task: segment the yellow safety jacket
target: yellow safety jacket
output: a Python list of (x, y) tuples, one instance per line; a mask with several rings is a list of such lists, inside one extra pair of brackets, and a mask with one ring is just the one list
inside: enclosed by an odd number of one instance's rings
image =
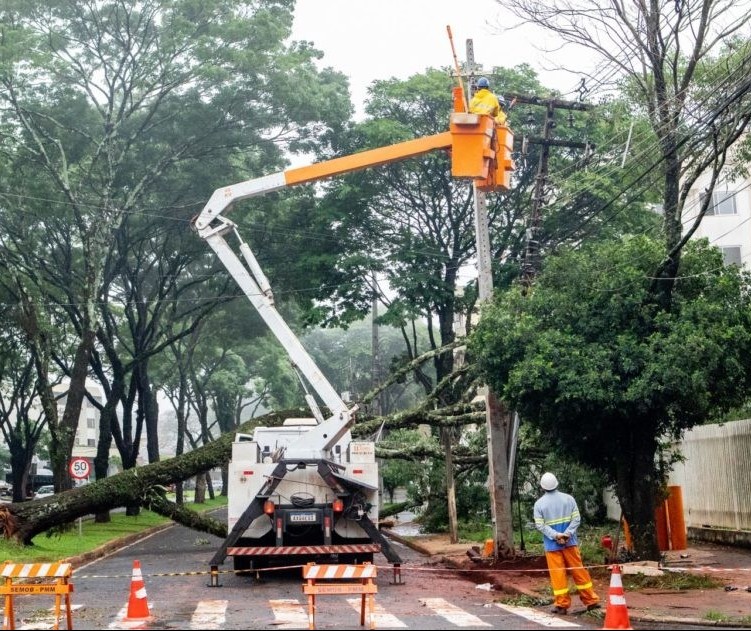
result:
[(507, 115), (500, 107), (499, 101), (495, 94), (486, 88), (481, 88), (475, 93), (470, 102), (469, 107), (469, 112), (479, 114), (493, 116), (497, 123), (503, 125), (507, 119)]

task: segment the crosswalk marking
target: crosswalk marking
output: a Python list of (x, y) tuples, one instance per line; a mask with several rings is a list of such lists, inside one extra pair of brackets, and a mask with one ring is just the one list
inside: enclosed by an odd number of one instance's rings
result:
[(453, 624), (460, 627), (481, 626), (485, 626), (490, 627), (491, 625), (478, 617), (465, 611), (442, 598), (420, 598), (420, 602), (435, 613), (444, 618)]
[(225, 600), (201, 600), (197, 605), (191, 618), (190, 629), (220, 629), (222, 625), (226, 622), (226, 610), (229, 602)]
[[(128, 630), (145, 628), (150, 620), (126, 620), (128, 606), (127, 604), (121, 608), (116, 615), (115, 620), (108, 625), (108, 629), (115, 629)], [(150, 603), (149, 605), (149, 611), (152, 611)]]
[(581, 628), (581, 625), (577, 624), (529, 607), (514, 606), (497, 603), (493, 603), (498, 607), (508, 612), (543, 626), (554, 628)]
[[(395, 616), (389, 613), (382, 607), (380, 603), (376, 602), (374, 615), (375, 627), (377, 629), (388, 628), (407, 628), (408, 625)], [(347, 601), (355, 611), (359, 614), (361, 610), (361, 598), (348, 598)], [(368, 615), (366, 610), (366, 622)]]
[(304, 629), (308, 628), (308, 617), (306, 609), (295, 599), (280, 599), (278, 600), (269, 600), (275, 619), (273, 623), (274, 628), (281, 629)]
[[(297, 599), (276, 599), (268, 601), (274, 616), (273, 627), (279, 629), (307, 629), (308, 623), (307, 604)], [(489, 623), (442, 598), (420, 598), (419, 602), (434, 614), (443, 618), (451, 624), (458, 627), (492, 627)], [(188, 629), (222, 629), (226, 624), (226, 614), (229, 600), (203, 600), (196, 603)], [(583, 628), (580, 624), (555, 616), (533, 608), (494, 603), (493, 605), (510, 614), (517, 616), (544, 627), (559, 629)], [(381, 603), (376, 602), (374, 615), (375, 627), (379, 629), (408, 629), (408, 624), (386, 610)], [(143, 620), (126, 620), (127, 604), (117, 614), (112, 622), (108, 625), (109, 629), (131, 630), (148, 628), (155, 619)], [(54, 625), (54, 608), (50, 608), (49, 615), (38, 617), (17, 628), (27, 630), (35, 629), (40, 630), (52, 629)], [(346, 598), (348, 605), (359, 614), (361, 603), (361, 598)], [(82, 603), (70, 606), (74, 611), (83, 607)]]

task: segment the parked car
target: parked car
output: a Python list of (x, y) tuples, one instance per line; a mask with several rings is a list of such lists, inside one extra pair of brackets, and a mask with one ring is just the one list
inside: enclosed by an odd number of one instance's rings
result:
[(54, 487), (53, 485), (44, 485), (39, 487), (39, 488), (34, 495), (34, 499), (38, 499), (47, 497), (51, 496), (55, 494)]

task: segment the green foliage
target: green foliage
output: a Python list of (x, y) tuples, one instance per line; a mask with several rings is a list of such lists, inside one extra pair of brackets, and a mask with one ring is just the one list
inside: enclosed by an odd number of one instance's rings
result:
[(665, 572), (659, 576), (650, 576), (643, 574), (627, 574), (622, 577), (625, 590), (632, 589), (661, 589), (666, 590), (719, 589), (725, 584), (717, 578), (702, 574), (696, 574), (688, 572)]
[(579, 507), (583, 523), (592, 526), (602, 524), (606, 518), (606, 509), (603, 499), (603, 494), (606, 484), (601, 473), (571, 458), (551, 440), (545, 437), (541, 431), (527, 423), (522, 423), (519, 434), (518, 448), (519, 452), (514, 493), (516, 499), (522, 505), (518, 508), (522, 513), (522, 521), (531, 520), (534, 502), (541, 496), (539, 481), (542, 474), (547, 471), (553, 472), (559, 480), (559, 488), (575, 498)]
[(396, 488), (405, 488), (407, 492), (407, 496), (411, 498), (415, 496), (415, 480), (419, 477), (421, 469), (425, 466), (413, 461), (394, 459), (383, 460), (380, 469), (382, 479), (383, 490), (391, 500)]
[[(383, 490), (391, 496), (397, 487), (404, 487), (410, 500), (418, 505), (422, 503), (428, 484), (428, 472), (430, 468), (425, 466), (424, 462), (397, 458), (381, 460), (379, 470), (382, 478)], [(436, 448), (436, 442), (423, 431), (400, 429), (389, 432), (378, 445), (388, 448), (416, 449), (428, 445)]]
[[(109, 523), (97, 523), (90, 519), (81, 519), (80, 530), (77, 522), (62, 530), (58, 530), (51, 536), (41, 534), (34, 537), (32, 546), (21, 546), (7, 540), (0, 540), (0, 553), (4, 559), (11, 559), (17, 563), (36, 562), (52, 562), (76, 556), (93, 550), (106, 543), (162, 525), (170, 523), (169, 519), (147, 510), (141, 510), (138, 516), (128, 516), (122, 512), (111, 512)], [(186, 503), (185, 508), (204, 512), (226, 505), (227, 497), (218, 497), (198, 506)]]
[[(345, 329), (320, 328), (310, 331), (302, 340), (319, 367), (336, 389), (340, 392), (349, 391), (351, 399), (357, 401), (373, 389), (390, 374), (392, 368), (401, 360), (404, 350), (404, 343), (401, 333), (395, 328), (378, 324), (378, 351), (380, 363), (380, 374), (374, 376), (372, 338), (372, 319), (368, 317), (361, 321), (353, 323)], [(405, 378), (399, 382), (388, 387), (379, 398), (381, 405), (380, 413), (385, 414), (415, 406), (421, 397), (421, 391), (412, 381)]]
[(493, 531), (492, 526), (486, 519), (470, 521), (460, 518), (458, 521), (458, 531), (459, 539), (463, 541), (483, 542), (493, 538)]
[(526, 594), (521, 594), (510, 597), (504, 597), (499, 601), (502, 603), (510, 606), (523, 607), (537, 607), (549, 604), (551, 601), (549, 596), (543, 595), (536, 598)]
[(718, 622), (720, 623), (727, 622), (731, 619), (728, 615), (717, 611), (712, 610), (705, 613), (705, 617), (706, 619), (716, 623)]
[(684, 430), (745, 402), (751, 379), (751, 315), (747, 274), (735, 266), (724, 267), (719, 251), (703, 241), (690, 242), (683, 251), (680, 278), (676, 281), (670, 311), (659, 308), (652, 298), (653, 275), (663, 257), (661, 245), (643, 236), (574, 249), (550, 258), (529, 295), (523, 296), (518, 287), (501, 294), (484, 312), (469, 346), (483, 377), (529, 423), (565, 453), (604, 474), (605, 481), (615, 483), (623, 508), (640, 541), (650, 533), (654, 502), (669, 463), (659, 458), (662, 439), (678, 437)]
[[(479, 531), (478, 524), (488, 524), (490, 520), (490, 499), (486, 484), (487, 477), (485, 473), (472, 472), (466, 475), (455, 475), (456, 497), (456, 508), (457, 514), (470, 531)], [(428, 481), (430, 485), (426, 492), (427, 505), (418, 518), (419, 523), (429, 532), (446, 532), (448, 528), (448, 509), (445, 480), (445, 467), (442, 461), (433, 463)]]
[(661, 259), (660, 245), (646, 238), (634, 238), (614, 243), (584, 248), (550, 258), (531, 295), (523, 298), (517, 288), (505, 293), (484, 313), (470, 346), (485, 377), (528, 421), (535, 424), (546, 437), (614, 476), (611, 466), (627, 453), (619, 439), (638, 431), (655, 438), (665, 434), (675, 436), (709, 416), (744, 402), (751, 360), (745, 349), (751, 347), (748, 295), (743, 291), (747, 277), (735, 267), (723, 267), (718, 250), (700, 242), (690, 244), (683, 256), (682, 277), (677, 283), (674, 306), (670, 313), (658, 311), (650, 303), (650, 274)]

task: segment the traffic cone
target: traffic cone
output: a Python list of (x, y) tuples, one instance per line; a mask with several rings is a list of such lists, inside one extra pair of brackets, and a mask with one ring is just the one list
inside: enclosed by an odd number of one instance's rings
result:
[(147, 599), (146, 590), (141, 571), (140, 562), (135, 559), (133, 567), (129, 599), (126, 620), (140, 620), (150, 618), (150, 614)]
[(617, 630), (626, 629), (631, 629), (621, 576), (620, 565), (613, 565), (605, 618), (603, 629)]

